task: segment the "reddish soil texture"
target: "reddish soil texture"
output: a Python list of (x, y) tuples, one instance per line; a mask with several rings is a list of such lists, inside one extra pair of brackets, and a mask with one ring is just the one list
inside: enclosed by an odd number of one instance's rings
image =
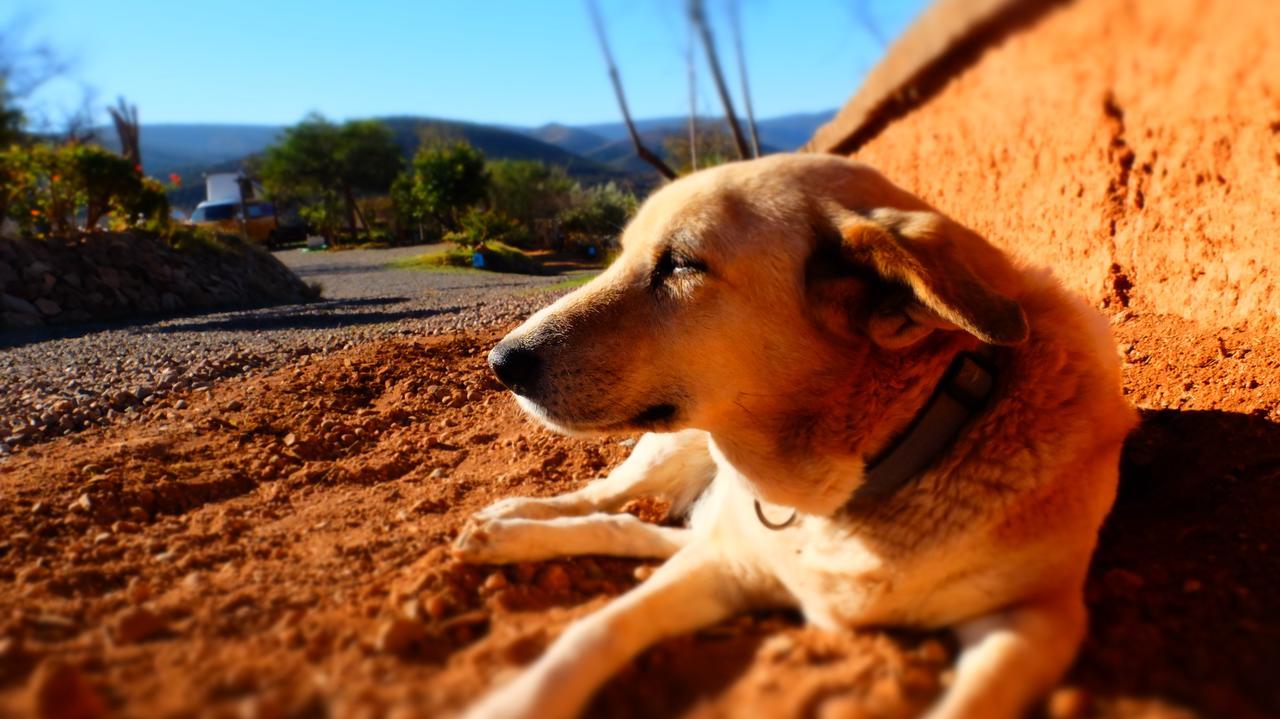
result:
[[(1280, 255), (1274, 248), (1280, 225), (1280, 34), (1280, 4), (1270, 0), (1213, 1), (1209, 0), (1077, 0), (1052, 7), (1030, 25), (997, 40), (920, 107), (890, 125), (855, 152), (857, 157), (1009, 250), (1051, 266), (1071, 286), (1090, 297), (1116, 283), (1126, 287), (1116, 300), (1139, 311), (1173, 314), (1214, 326), (1270, 327), (1280, 318)], [(818, 134), (822, 151), (859, 132), (851, 111)], [(886, 68), (910, 62), (900, 54), (920, 51), (905, 45), (885, 61)]]
[[(91, 717), (425, 717), (446, 715), (538, 655), (563, 627), (642, 580), (652, 563), (592, 557), (504, 567), (462, 565), (446, 549), (469, 513), (504, 495), (561, 493), (607, 471), (628, 451), (618, 437), (587, 441), (554, 436), (534, 426), (490, 380), (482, 358), (498, 335), (457, 335), (367, 344), (189, 395), (183, 410), (164, 405), (138, 425), (91, 430), (21, 452), (0, 469), (0, 716)], [(1088, 591), (1093, 627), (1081, 661), (1044, 710), (1052, 716), (1184, 716), (1181, 706), (1212, 716), (1255, 717), (1280, 714), (1280, 655), (1274, 598), (1280, 595), (1280, 545), (1269, 508), (1280, 504), (1280, 340), (1238, 331), (1207, 332), (1178, 319), (1121, 313), (1114, 324), (1126, 358), (1126, 384), (1146, 421), (1129, 443), (1119, 504), (1107, 525)], [(871, 631), (834, 635), (807, 629), (791, 614), (750, 615), (650, 649), (601, 691), (589, 714), (602, 717), (733, 716), (897, 717), (914, 715), (947, 684), (954, 649), (946, 637)], [(653, 521), (652, 506), (635, 511)]]

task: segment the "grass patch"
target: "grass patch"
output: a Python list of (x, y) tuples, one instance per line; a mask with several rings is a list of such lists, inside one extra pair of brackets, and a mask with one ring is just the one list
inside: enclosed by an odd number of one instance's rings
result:
[(517, 248), (498, 242), (488, 242), (483, 245), (481, 251), (485, 257), (486, 265), (483, 270), (473, 269), (472, 250), (461, 247), (454, 247), (442, 252), (434, 252), (398, 260), (391, 263), (393, 268), (433, 271), (460, 271), (465, 272), (492, 271), (534, 275), (544, 275), (548, 273), (541, 263)]

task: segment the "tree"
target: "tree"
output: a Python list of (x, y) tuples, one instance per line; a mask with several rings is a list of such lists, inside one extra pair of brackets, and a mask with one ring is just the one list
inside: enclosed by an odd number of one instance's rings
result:
[(22, 129), (25, 121), (24, 116), (20, 108), (15, 105), (15, 99), (9, 91), (7, 80), (4, 75), (0, 75), (0, 150), (24, 139)]
[(490, 177), (489, 208), (520, 223), (530, 232), (536, 232), (545, 221), (553, 220), (558, 214), (572, 204), (578, 185), (561, 167), (530, 160), (497, 160), (489, 163), (488, 170)]
[(577, 244), (606, 246), (613, 244), (637, 208), (638, 202), (634, 195), (617, 187), (613, 182), (581, 191), (573, 206), (562, 212), (558, 219), (562, 230), (569, 242)]
[(464, 141), (456, 141), (448, 144), (438, 143), (420, 148), (412, 162), (408, 193), (417, 212), (423, 217), (433, 220), (446, 230), (455, 231), (459, 229), (461, 219), (466, 210), (484, 201), (490, 184), (483, 153)]
[(280, 142), (267, 148), (262, 161), (262, 175), (265, 187), (273, 199), (301, 201), (309, 217), (325, 227), (336, 227), (340, 211), (345, 213), (347, 231), (352, 237), (357, 233), (358, 223), (368, 229), (356, 200), (359, 194), (386, 193), (403, 167), (403, 157), (390, 129), (376, 120), (349, 121), (338, 126), (319, 115), (311, 115), (297, 125), (286, 130)]

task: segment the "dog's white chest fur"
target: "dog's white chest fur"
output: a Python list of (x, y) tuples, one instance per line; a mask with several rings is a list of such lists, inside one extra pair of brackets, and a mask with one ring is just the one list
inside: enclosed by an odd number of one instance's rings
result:
[[(809, 622), (829, 629), (873, 625), (944, 626), (966, 615), (966, 609), (983, 599), (982, 585), (994, 578), (975, 572), (963, 542), (939, 546), (924, 556), (877, 547), (876, 537), (861, 537), (854, 524), (835, 517), (800, 516), (783, 530), (766, 527), (755, 513), (756, 496), (747, 480), (713, 451), (719, 465), (718, 475), (692, 515), (691, 526), (757, 585), (755, 592), (782, 605), (799, 607)], [(761, 502), (762, 511), (774, 522), (783, 522), (791, 510)], [(962, 576), (965, 582), (946, 581)]]

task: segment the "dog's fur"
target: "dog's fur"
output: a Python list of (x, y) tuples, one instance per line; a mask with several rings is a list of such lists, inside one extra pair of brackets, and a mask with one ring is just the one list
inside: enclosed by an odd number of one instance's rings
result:
[[(565, 631), (537, 662), (472, 708), (471, 716), (552, 719), (577, 715), (602, 683), (648, 645), (756, 607), (798, 607), (810, 623), (835, 631), (860, 626), (951, 628), (962, 646), (953, 683), (930, 713), (935, 717), (1015, 717), (1052, 686), (1069, 666), (1086, 629), (1082, 589), (1098, 527), (1113, 501), (1121, 445), (1136, 416), (1121, 394), (1118, 360), (1104, 319), (1042, 272), (1019, 268), (987, 242), (861, 164), (836, 157), (792, 155), (724, 165), (675, 181), (648, 200), (623, 234), (621, 256), (598, 278), (533, 316), (504, 339), (490, 357), (496, 366), (514, 348), (537, 356), (537, 374), (516, 385), (522, 407), (552, 427), (571, 432), (650, 431), (610, 476), (560, 498), (508, 498), (479, 513), (455, 545), (459, 556), (481, 562), (527, 561), (577, 553), (670, 558), (648, 581)], [(868, 461), (906, 429), (958, 352), (996, 344), (997, 389), (990, 403), (927, 470), (885, 499), (850, 503)], [(617, 512), (626, 501), (641, 495), (662, 495), (689, 518), (687, 529), (658, 527)], [(798, 511), (795, 524), (775, 532), (756, 518), (753, 500), (776, 522)]]

